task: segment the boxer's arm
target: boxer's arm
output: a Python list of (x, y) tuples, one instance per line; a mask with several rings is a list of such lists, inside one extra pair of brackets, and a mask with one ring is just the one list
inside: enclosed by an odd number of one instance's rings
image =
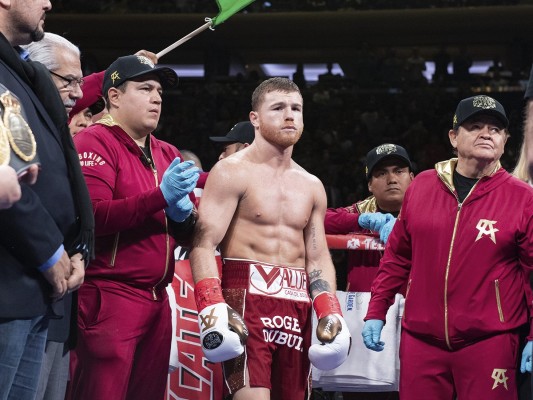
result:
[(221, 283), (218, 274), (218, 269), (215, 258), (215, 249), (223, 239), (236, 210), (240, 196), (240, 180), (235, 178), (237, 172), (234, 163), (219, 163), (211, 171), (204, 189), (198, 212), (199, 216), (195, 229), (192, 249), (190, 255), (190, 262), (195, 284), (195, 298), (198, 310), (198, 321), (200, 332), (200, 339), (204, 355), (212, 362), (219, 362), (234, 358), (243, 353), (248, 331), (240, 315), (225, 303), (222, 293)]
[(326, 209), (327, 199), (323, 187), (320, 183), (313, 190), (315, 202), (308, 224), (304, 231), (304, 236), (306, 251), (306, 267), (309, 277), (309, 289), (318, 321), (317, 328), (315, 333), (320, 344), (313, 344), (309, 350), (309, 359), (314, 366), (322, 370), (329, 370), (337, 367), (345, 361), (349, 353), (351, 345), (351, 336), (346, 323), (343, 319), (336, 293), (336, 280), (335, 269), (327, 245), (323, 222)]
[(236, 163), (223, 163), (219, 161), (212, 169), (206, 182), (198, 211), (198, 219), (195, 226), (192, 248), (190, 254), (190, 262), (195, 283), (206, 278), (218, 277), (218, 268), (215, 258), (215, 250), (224, 237), (236, 211), (241, 191), (238, 180), (235, 176)]

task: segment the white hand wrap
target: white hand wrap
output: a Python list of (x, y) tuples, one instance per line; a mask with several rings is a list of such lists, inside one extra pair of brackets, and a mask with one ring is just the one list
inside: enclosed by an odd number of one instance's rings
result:
[(222, 362), (236, 357), (240, 355), (244, 352), (244, 345), (248, 335), (248, 331), (240, 315), (225, 303), (218, 303), (207, 307), (199, 312), (199, 317), (200, 337), (203, 351), (208, 360), (212, 362)]
[[(319, 320), (318, 325), (316, 330), (316, 334), (321, 344), (315, 344), (310, 347), (309, 352), (309, 358), (312, 364), (317, 368), (324, 371), (333, 369), (338, 367), (347, 359), (351, 345), (351, 335), (344, 319), (340, 314), (331, 314)], [(328, 338), (332, 337), (330, 342)]]

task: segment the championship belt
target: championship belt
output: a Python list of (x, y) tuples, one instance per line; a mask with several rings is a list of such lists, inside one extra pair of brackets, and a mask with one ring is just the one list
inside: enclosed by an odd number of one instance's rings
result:
[(25, 119), (23, 113), (22, 106), (17, 97), (6, 88), (0, 84), (0, 165), (8, 165), (15, 169), (19, 176), (23, 176), (30, 165), (39, 164), (36, 148), (36, 142), (32, 131)]

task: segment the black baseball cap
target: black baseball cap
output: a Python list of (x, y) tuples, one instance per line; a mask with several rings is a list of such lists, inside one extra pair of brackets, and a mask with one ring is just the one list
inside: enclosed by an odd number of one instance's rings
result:
[(107, 95), (108, 90), (112, 87), (117, 87), (127, 81), (141, 76), (147, 74), (154, 73), (159, 77), (161, 85), (165, 88), (171, 88), (177, 86), (178, 82), (178, 77), (176, 73), (173, 69), (166, 67), (156, 67), (151, 60), (144, 56), (136, 55), (121, 56), (111, 64), (105, 71), (103, 83), (103, 96)]
[(401, 146), (394, 144), (390, 144), (386, 143), (378, 146), (374, 148), (367, 153), (366, 160), (366, 176), (367, 180), (370, 180), (372, 172), (378, 163), (387, 158), (397, 158), (405, 162), (408, 166), (412, 172), (413, 168), (408, 154), (406, 150)]
[(209, 137), (210, 140), (215, 142), (222, 143), (234, 143), (238, 142), (251, 144), (255, 137), (255, 133), (254, 126), (248, 121), (243, 121), (234, 125), (230, 131), (224, 136), (213, 136)]
[(491, 97), (484, 95), (478, 95), (461, 100), (458, 105), (453, 118), (453, 129), (457, 130), (460, 125), (473, 116), (481, 114), (490, 115), (495, 117), (507, 128), (509, 124), (504, 108), (499, 102)]

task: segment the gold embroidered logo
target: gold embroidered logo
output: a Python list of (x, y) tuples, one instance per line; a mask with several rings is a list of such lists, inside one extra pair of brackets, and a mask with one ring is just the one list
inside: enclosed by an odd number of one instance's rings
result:
[(496, 103), (494, 99), (490, 97), (481, 95), (482, 96), (477, 96), (473, 98), (473, 106), (476, 107), (484, 109), (495, 109), (496, 107)]
[(494, 224), (498, 223), (496, 222), (498, 221), (493, 221), (482, 219), (480, 219), (476, 227), (477, 228), (479, 232), (477, 236), (475, 241), (477, 241), (483, 237), (481, 236), (486, 236), (484, 235), (490, 236), (490, 238), (496, 245), (496, 242), (495, 233), (499, 231), (500, 230), (494, 227)]
[(491, 377), (493, 378), (494, 382), (492, 389), (493, 390), (495, 389), (502, 383), (506, 390), (508, 390), (507, 381), (509, 379), (506, 375), (506, 373), (507, 369), (501, 369), (495, 368), (492, 373)]
[(395, 153), (397, 152), (397, 148), (396, 145), (392, 144), (385, 144), (378, 146), (376, 149), (376, 154), (380, 155), (381, 154), (390, 154)]
[(110, 77), (114, 85), (115, 83), (116, 80), (120, 80), (121, 79), (119, 75), (118, 71), (114, 71), (110, 76)]
[(209, 314), (205, 315), (200, 315), (201, 322), (203, 326), (202, 331), (203, 332), (215, 326), (219, 317), (213, 314), (215, 313), (215, 308), (212, 308)]

